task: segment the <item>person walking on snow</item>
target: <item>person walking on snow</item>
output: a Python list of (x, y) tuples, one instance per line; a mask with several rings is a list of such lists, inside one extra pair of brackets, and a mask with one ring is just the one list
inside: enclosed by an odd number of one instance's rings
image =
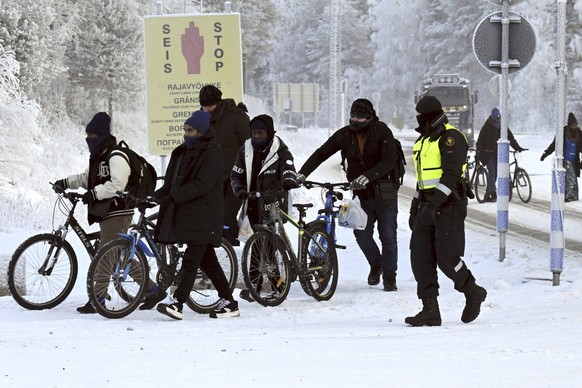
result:
[(456, 290), (465, 294), (466, 302), (461, 317), (461, 322), (470, 323), (478, 317), (481, 305), (488, 294), (485, 289), (477, 285), (475, 279), (465, 263), (460, 257), (464, 255), (465, 243), (464, 221), (467, 214), (467, 194), (468, 188), (463, 178), (466, 168), (468, 143), (463, 133), (448, 123), (439, 100), (432, 96), (424, 96), (416, 106), (418, 126), (415, 130), (421, 134), (413, 145), (413, 160), (417, 177), (416, 193), (411, 203), (409, 225), (412, 231), (410, 243), (411, 265), (417, 285), (417, 297), (422, 300), (423, 308), (417, 315), (405, 318), (405, 323), (414, 326), (440, 326), (442, 322), (437, 298), (439, 294), (437, 267), (449, 278), (453, 281)]

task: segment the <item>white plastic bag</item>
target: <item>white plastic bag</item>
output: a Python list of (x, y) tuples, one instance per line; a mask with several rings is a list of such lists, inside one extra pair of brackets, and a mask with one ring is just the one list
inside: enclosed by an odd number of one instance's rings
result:
[(238, 240), (243, 243), (244, 243), (250, 238), (253, 233), (253, 230), (250, 223), (248, 215), (245, 215), (244, 218), (238, 220), (239, 228)]
[(345, 199), (342, 203), (339, 210), (338, 219), (338, 225), (344, 227), (348, 228), (361, 230), (365, 229), (367, 222), (367, 215), (361, 206), (358, 198), (353, 199)]

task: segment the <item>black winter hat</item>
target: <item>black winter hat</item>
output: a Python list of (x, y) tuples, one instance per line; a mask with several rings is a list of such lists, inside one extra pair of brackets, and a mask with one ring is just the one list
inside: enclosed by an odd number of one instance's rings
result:
[(199, 101), (201, 106), (211, 106), (217, 104), (221, 101), (222, 92), (216, 86), (212, 85), (206, 85), (200, 89), (199, 96)]
[(94, 134), (100, 137), (107, 136), (111, 135), (111, 125), (110, 127), (111, 120), (110, 116), (104, 112), (99, 112), (94, 115), (90, 122), (86, 125), (86, 134)]
[(265, 114), (261, 114), (253, 118), (250, 122), (250, 127), (251, 131), (254, 129), (258, 129), (265, 130), (268, 135), (268, 139), (271, 140), (274, 138), (275, 131), (274, 128), (274, 124), (273, 120), (271, 116)]
[(436, 97), (432, 96), (425, 96), (416, 104), (416, 111), (421, 114), (424, 114), (434, 112), (438, 112), (442, 111), (442, 106), (440, 102)]
[(350, 114), (351, 117), (359, 117), (369, 119), (375, 117), (376, 115), (372, 102), (366, 99), (356, 99), (353, 103), (351, 107)]
[(568, 115), (567, 124), (567, 125), (574, 124), (578, 124), (577, 120), (575, 116), (571, 111)]

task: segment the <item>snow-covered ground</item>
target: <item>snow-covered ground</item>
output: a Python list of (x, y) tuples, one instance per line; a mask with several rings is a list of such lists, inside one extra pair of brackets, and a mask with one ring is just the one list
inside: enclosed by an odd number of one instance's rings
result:
[[(240, 302), (241, 317), (217, 321), (187, 310), (183, 321), (173, 321), (155, 311), (137, 311), (122, 320), (108, 320), (98, 315), (79, 315), (74, 308), (86, 302), (84, 278), (89, 258), (81, 254), (79, 277), (73, 293), (63, 304), (51, 310), (27, 311), (18, 306), (10, 296), (0, 297), (0, 387), (52, 386), (56, 387), (179, 386), (324, 386), (395, 387), (406, 386), (461, 387), (575, 387), (582, 383), (582, 335), (582, 253), (566, 250), (561, 285), (553, 287), (549, 281), (524, 281), (528, 277), (550, 277), (548, 244), (524, 237), (508, 236), (506, 258), (502, 263), (498, 259), (498, 233), (492, 228), (466, 223), (467, 242), (465, 260), (480, 284), (489, 291), (478, 320), (465, 325), (459, 320), (465, 297), (454, 290), (451, 281), (441, 275), (440, 303), (443, 327), (413, 328), (404, 324), (404, 317), (418, 313), (421, 305), (415, 294), (416, 285), (410, 269), (408, 245), (410, 234), (407, 224), (409, 200), (401, 197), (398, 234), (399, 250), (398, 292), (388, 293), (366, 284), (368, 267), (349, 229), (338, 228), (338, 240), (348, 248), (339, 252), (340, 274), (337, 292), (329, 302), (318, 302), (305, 295), (298, 284), (294, 284), (287, 300), (279, 307), (265, 308), (255, 303)], [(535, 199), (551, 199), (551, 157), (540, 163), (539, 157), (552, 139), (551, 135), (516, 135), (519, 144), (531, 150), (523, 153), (521, 163), (531, 174)], [(298, 169), (309, 154), (327, 138), (328, 132), (322, 129), (301, 129), (297, 132), (279, 132), (294, 154)], [(530, 212), (510, 202), (510, 220), (550, 231), (550, 215)], [(31, 232), (0, 233), (0, 257), (7, 258)], [(309, 179), (342, 181), (338, 156), (319, 168)], [(568, 221), (568, 210), (581, 210), (582, 202), (566, 203), (566, 235), (580, 240), (581, 225)], [(297, 201), (309, 200), (319, 203), (319, 191), (300, 189), (294, 195)], [(496, 205), (471, 202), (470, 207), (496, 214)], [(394, 133), (407, 146), (413, 137), (412, 131)], [(414, 178), (408, 173), (404, 184), (412, 185)], [(44, 212), (50, 217), (50, 209), (38, 209)], [(70, 239), (77, 246), (76, 236)]]

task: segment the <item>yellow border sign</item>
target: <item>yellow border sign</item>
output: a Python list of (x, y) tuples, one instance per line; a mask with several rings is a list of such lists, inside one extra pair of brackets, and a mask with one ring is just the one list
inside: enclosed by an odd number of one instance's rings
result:
[(243, 92), (240, 17), (238, 13), (214, 14), (148, 16), (145, 20), (145, 50), (146, 66), (148, 137), (149, 150), (152, 154), (167, 155), (177, 146), (183, 142), (183, 123), (194, 111), (200, 109), (199, 99), (199, 91), (204, 85), (211, 84), (217, 86), (223, 93), (223, 98), (232, 98), (236, 101), (241, 101)]

